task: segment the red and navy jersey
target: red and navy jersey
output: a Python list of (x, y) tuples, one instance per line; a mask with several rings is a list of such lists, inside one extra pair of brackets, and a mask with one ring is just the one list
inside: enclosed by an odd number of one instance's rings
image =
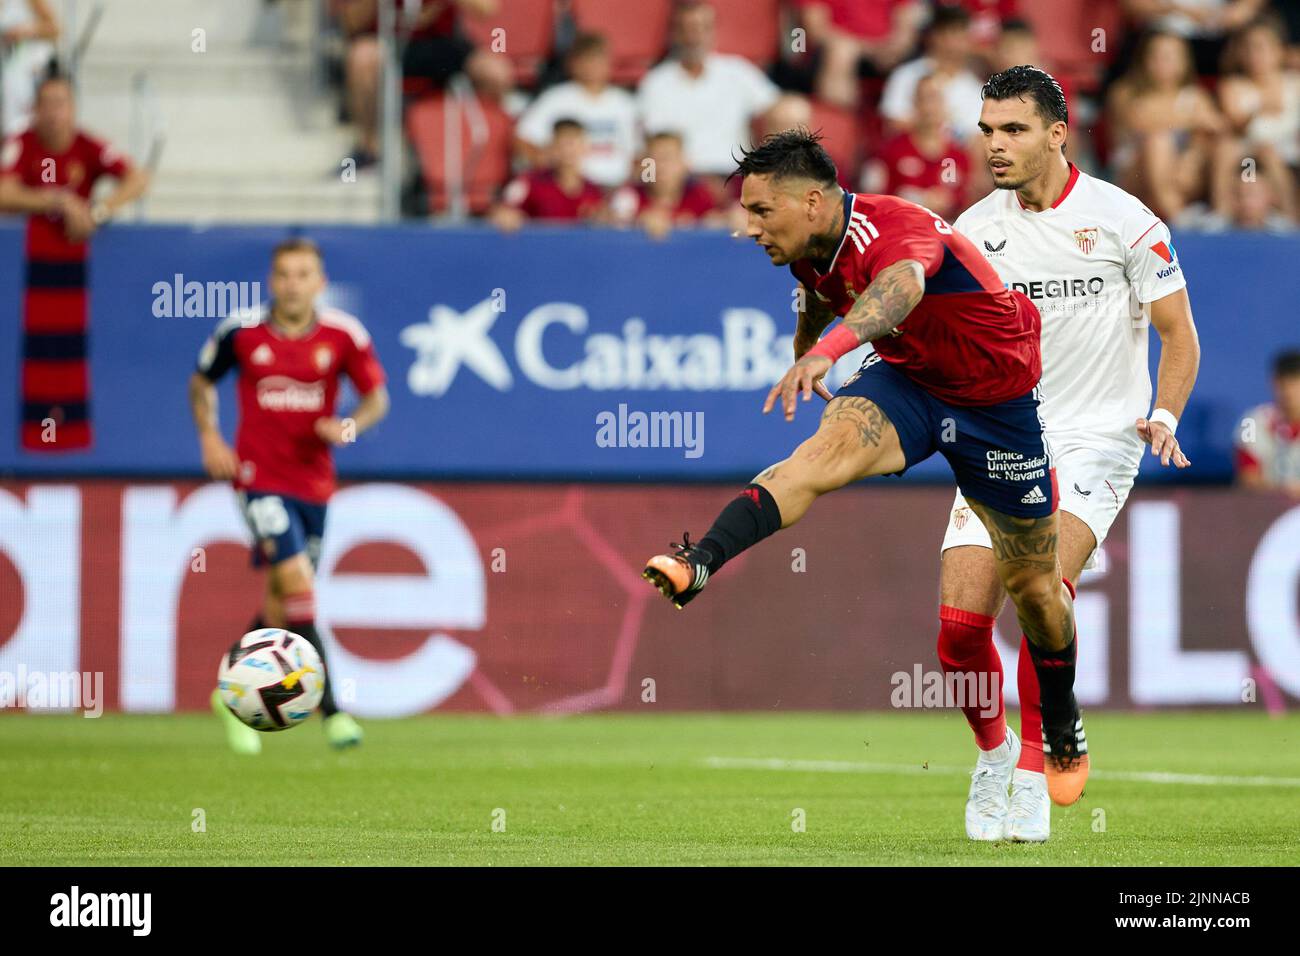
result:
[[(5, 141), (0, 161), (0, 175), (17, 177), (23, 186), (32, 189), (67, 189), (87, 201), (99, 177), (106, 176), (122, 179), (130, 169), (128, 161), (107, 144), (82, 132), (77, 132), (67, 148), (56, 153), (44, 144), (35, 130), (30, 129)], [(84, 254), (84, 242), (69, 242), (64, 236), (62, 220), (58, 214), (33, 215), (28, 218), (27, 252), (30, 257), (45, 260), (80, 260)]]
[(872, 343), (880, 356), (934, 396), (954, 404), (972, 406), (992, 405), (1027, 394), (1041, 378), (1040, 317), (1030, 301), (1006, 288), (992, 267), (969, 241), (924, 207), (892, 196), (846, 193), (844, 200), (845, 225), (838, 249), (824, 269), (807, 258), (793, 263), (790, 270), (806, 289), (842, 318), (881, 270), (902, 260), (917, 260), (925, 268), (926, 284), (924, 296), (899, 327)]
[(385, 382), (385, 374), (377, 358), (369, 335), (357, 318), (335, 309), (320, 309), (308, 330), (296, 337), (287, 337), (269, 321), (269, 310), (254, 316), (232, 316), (221, 323), (199, 353), (198, 371), (213, 382), (236, 369), (239, 416), (235, 449), (241, 464), (234, 483), (236, 488), (282, 494), (312, 503), (326, 503), (335, 488), (335, 475), (330, 446), (315, 434), (315, 421), (334, 415), (340, 376), (346, 374), (362, 396)]

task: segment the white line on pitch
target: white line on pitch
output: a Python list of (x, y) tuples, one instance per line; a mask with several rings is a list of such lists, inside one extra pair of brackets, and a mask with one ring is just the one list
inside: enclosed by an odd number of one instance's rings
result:
[[(704, 759), (702, 764), (715, 769), (744, 769), (810, 772), (878, 774), (969, 774), (969, 769), (955, 766), (876, 763), (859, 763), (847, 761), (728, 757), (712, 756)], [(1288, 777), (1215, 775), (1157, 772), (1090, 770), (1090, 777), (1105, 780), (1165, 784), (1202, 785), (1231, 785), (1293, 788), (1300, 787), (1300, 778)]]

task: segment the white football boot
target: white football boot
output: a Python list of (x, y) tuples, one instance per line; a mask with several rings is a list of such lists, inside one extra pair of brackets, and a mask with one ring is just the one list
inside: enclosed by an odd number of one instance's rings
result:
[(1016, 768), (1012, 776), (1010, 806), (1006, 819), (1005, 838), (1015, 842), (1046, 842), (1050, 835), (1050, 815), (1052, 802), (1049, 795), (1046, 776), (1042, 773)]
[(992, 751), (981, 751), (971, 781), (965, 813), (966, 832), (970, 839), (978, 841), (999, 841), (1004, 839), (1006, 818), (1009, 811), (1008, 787), (1021, 751), (1021, 741), (1008, 725), (1004, 742)]

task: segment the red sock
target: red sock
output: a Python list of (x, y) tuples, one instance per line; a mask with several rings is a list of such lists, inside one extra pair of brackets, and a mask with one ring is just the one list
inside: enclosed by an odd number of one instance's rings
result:
[[(1044, 762), (1041, 726), (1040, 691), (1036, 672), (1030, 656), (1028, 640), (1022, 635), (1017, 677), (1021, 714), (1021, 733), (1022, 749), (1017, 768), (1042, 773), (1044, 769)], [(1073, 600), (1075, 596), (1075, 588), (1068, 579), (1062, 578)]]
[[(961, 708), (975, 734), (979, 748), (988, 751), (1000, 746), (1005, 741), (1006, 727), (1002, 690), (1003, 671), (1000, 658), (993, 643), (994, 618), (942, 604), (939, 615), (941, 623), (938, 644), (938, 655), (945, 674), (975, 674), (975, 689), (982, 698), (987, 691), (996, 701), (996, 714), (989, 715), (991, 701), (969, 700)], [(960, 679), (953, 687), (969, 687), (969, 679)]]
[(1030, 654), (1028, 640), (1022, 635), (1017, 677), (1021, 716), (1021, 738), (1022, 748), (1017, 768), (1041, 773), (1045, 772), (1041, 728), (1040, 694), (1037, 676)]

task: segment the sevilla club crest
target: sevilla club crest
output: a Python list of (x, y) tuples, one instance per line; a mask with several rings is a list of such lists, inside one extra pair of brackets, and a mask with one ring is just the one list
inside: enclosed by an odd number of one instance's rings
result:
[(1076, 244), (1083, 254), (1087, 255), (1091, 253), (1097, 242), (1099, 229), (1096, 227), (1074, 230), (1074, 239)]

